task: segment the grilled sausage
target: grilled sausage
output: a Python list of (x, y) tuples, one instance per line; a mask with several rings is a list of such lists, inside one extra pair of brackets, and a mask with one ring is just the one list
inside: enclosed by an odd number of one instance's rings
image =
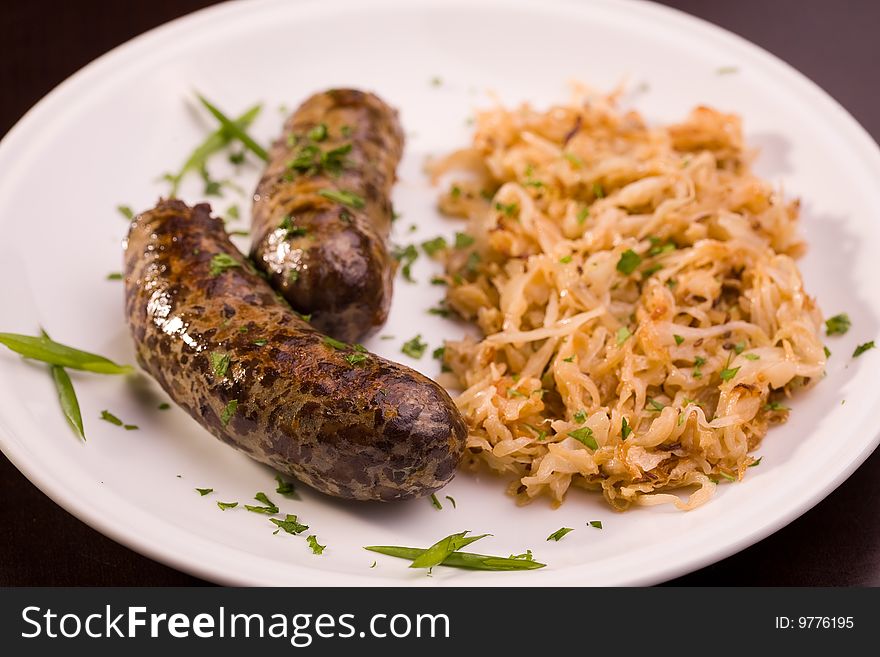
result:
[(392, 221), (391, 189), (403, 148), (403, 134), (395, 111), (373, 94), (347, 89), (339, 89), (313, 95), (287, 120), (282, 137), (273, 145), (268, 165), (254, 195), (251, 257), (268, 276), (271, 283), (297, 311), (310, 315), (312, 325), (335, 338), (348, 342), (356, 342), (385, 324), (390, 304), (394, 269), (386, 244)]
[(299, 317), (274, 291), (230, 242), (219, 220), (211, 217), (209, 204), (190, 206), (171, 199), (136, 217), (129, 231), (125, 260), (126, 312), (139, 361), (178, 405), (218, 438), (253, 457), (330, 495), (361, 500), (397, 500), (429, 494), (451, 480), (463, 452), (467, 428), (445, 389), (413, 370), (324, 336)]

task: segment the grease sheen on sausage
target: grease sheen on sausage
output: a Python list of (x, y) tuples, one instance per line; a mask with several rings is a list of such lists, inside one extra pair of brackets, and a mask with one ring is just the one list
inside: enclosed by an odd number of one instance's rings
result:
[(256, 264), (268, 274), (273, 287), (280, 292), (297, 311), (310, 315), (313, 326), (345, 342), (355, 342), (384, 325), (391, 301), (394, 266), (386, 245), (392, 221), (391, 190), (402, 154), (404, 137), (395, 110), (373, 94), (351, 89), (337, 89), (313, 95), (287, 120), (281, 138), (271, 147), (270, 160), (254, 195), (251, 256)]
[(288, 307), (230, 242), (219, 219), (212, 218), (207, 203), (191, 207), (172, 199), (136, 217), (129, 231), (125, 260), (126, 311), (139, 362), (175, 401), (215, 436), (255, 458), (328, 494), (346, 498), (392, 500), (427, 495), (451, 480), (463, 452), (467, 428), (445, 389), (411, 369), (354, 348), (338, 348)]

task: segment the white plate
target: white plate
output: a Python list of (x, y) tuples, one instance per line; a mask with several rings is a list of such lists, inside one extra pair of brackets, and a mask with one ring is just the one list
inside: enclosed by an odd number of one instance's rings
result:
[[(422, 167), (425, 157), (467, 144), (471, 108), (489, 104), (488, 89), (507, 102), (529, 99), (540, 106), (567, 99), (569, 80), (581, 80), (608, 90), (625, 78), (650, 86), (629, 99), (652, 121), (677, 120), (700, 102), (742, 114), (749, 141), (763, 150), (757, 170), (803, 200), (802, 228), (811, 248), (801, 263), (808, 287), (828, 316), (846, 310), (854, 321), (849, 335), (827, 340), (833, 352), (826, 381), (794, 401), (791, 422), (771, 431), (760, 451), (764, 461), (738, 485), (723, 486), (714, 501), (688, 514), (660, 507), (615, 514), (596, 496), (575, 491), (558, 511), (541, 501), (520, 509), (504, 493), (504, 480), (462, 473), (441, 494), (442, 512), (423, 500), (391, 505), (347, 504), (304, 490), (302, 501), (283, 501), (281, 510), (299, 514), (328, 548), (322, 556), (311, 555), (302, 537), (274, 536), (266, 518), (240, 510), (220, 512), (216, 500), (248, 502), (257, 490), (279, 501), (270, 471), (220, 443), (179, 410), (156, 411), (165, 396), (144, 374), (128, 379), (75, 374), (89, 439), (81, 445), (64, 424), (46, 368), (0, 352), (0, 443), (4, 452), (26, 476), (62, 506), (101, 532), (153, 558), (217, 582), (260, 585), (502, 585), (647, 584), (682, 574), (740, 550), (785, 525), (837, 487), (877, 445), (877, 351), (851, 360), (854, 344), (877, 338), (880, 309), (880, 223), (880, 151), (848, 113), (804, 77), (760, 49), (718, 28), (660, 6), (631, 2), (503, 2), (487, 0), (284, 2), (266, 1), (226, 4), (183, 18), (135, 39), (93, 63), (51, 93), (12, 130), (0, 146), (0, 220), (2, 277), (0, 330), (33, 333), (42, 324), (55, 339), (133, 363), (133, 350), (124, 322), (121, 284), (103, 279), (121, 266), (120, 241), (127, 225), (113, 208), (121, 202), (145, 210), (165, 188), (156, 177), (177, 166), (212, 124), (190, 104), (197, 88), (232, 114), (262, 100), (266, 108), (252, 130), (265, 143), (281, 128), (280, 104), (294, 107), (311, 91), (347, 84), (375, 90), (400, 109), (410, 139), (394, 201), (404, 218), (396, 223), (396, 242), (409, 242), (455, 231), (457, 223), (438, 216)], [(522, 574), (437, 569), (432, 578), (406, 568), (406, 562), (362, 551), (369, 544), (428, 545), (443, 535), (467, 529), (494, 534), (479, 544), (480, 552), (508, 554), (529, 548), (550, 567)], [(391, 318), (384, 333), (396, 335), (393, 341), (372, 340), (370, 348), (434, 375), (438, 369), (429, 356), (414, 362), (398, 352), (402, 342), (420, 332), (432, 347), (465, 329), (425, 312), (442, 294), (427, 283), (432, 267), (423, 257), (413, 270), (419, 285), (397, 281)], [(105, 407), (141, 429), (127, 432), (96, 419)], [(561, 525), (577, 529), (558, 544), (544, 539)], [(249, 164), (237, 178), (251, 190), (259, 168)], [(197, 179), (182, 191), (191, 203), (201, 198)], [(213, 487), (216, 493), (200, 498), (193, 487)], [(247, 204), (233, 196), (214, 205), (220, 211), (233, 202)], [(734, 66), (738, 72), (721, 76), (716, 69)], [(586, 525), (602, 519), (602, 531)]]

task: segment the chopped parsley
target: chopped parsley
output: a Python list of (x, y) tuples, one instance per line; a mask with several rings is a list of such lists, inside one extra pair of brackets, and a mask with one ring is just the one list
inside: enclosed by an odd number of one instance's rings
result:
[(468, 273), (475, 273), (478, 267), (481, 260), (480, 254), (475, 251), (470, 253), (465, 264), (464, 269)]
[(318, 191), (318, 195), (328, 199), (356, 209), (360, 209), (365, 207), (365, 200), (358, 195), (350, 191), (333, 189), (323, 189)]
[(675, 341), (676, 345), (681, 345), (685, 340), (686, 339), (682, 336), (674, 333), (673, 337)]
[(747, 466), (750, 467), (754, 467), (758, 466), (761, 462), (763, 457), (759, 457), (759, 458), (755, 460)]
[(232, 205), (226, 209), (226, 215), (233, 219), (240, 219), (240, 211), (238, 205)]
[(445, 354), (445, 346), (441, 346), (433, 350), (432, 354), (432, 358), (437, 359), (443, 361)]
[(583, 424), (586, 420), (586, 414), (583, 410), (579, 410), (573, 415), (574, 419), (576, 423)]
[(739, 342), (734, 345), (734, 352), (738, 355), (742, 353), (746, 347), (746, 343), (744, 342)]
[(445, 499), (449, 500), (452, 505), (454, 509), (457, 508), (456, 502), (454, 498), (446, 494)]
[(159, 404), (157, 408), (160, 410), (169, 410), (171, 407), (169, 403), (165, 402)]
[(594, 450), (598, 449), (598, 445), (593, 435), (593, 430), (589, 427), (582, 427), (578, 429), (568, 432), (567, 435), (577, 440), (589, 448)]
[(428, 345), (421, 340), (421, 333), (412, 339), (403, 344), (401, 352), (415, 359), (420, 359), (426, 350)]
[(562, 360), (565, 362), (572, 363), (574, 360), (576, 356), (573, 353), (572, 355)]
[(230, 269), (240, 267), (240, 263), (228, 254), (222, 253), (213, 256), (210, 262), (210, 269), (209, 273), (211, 277), (215, 277)]
[(364, 353), (356, 352), (345, 356), (345, 360), (352, 366), (360, 364), (367, 360), (367, 355)]
[(444, 237), (439, 236), (421, 243), (422, 248), (429, 257), (433, 256), (439, 251), (446, 249), (448, 246)]
[(677, 248), (675, 243), (671, 242), (668, 242), (664, 244), (656, 243), (649, 249), (648, 254), (651, 256), (656, 256), (664, 254), (672, 251)]
[(268, 339), (257, 339), (252, 342), (253, 345), (263, 347), (261, 346), (265, 346), (268, 342)]
[(245, 505), (245, 508), (249, 511), (256, 513), (260, 513), (269, 515), (273, 515), (279, 513), (279, 508), (268, 498), (266, 494), (262, 492), (258, 492), (253, 498), (261, 503), (265, 506)]
[(210, 352), (210, 360), (213, 373), (215, 378), (220, 379), (226, 375), (230, 362), (230, 358), (228, 354), (219, 352)]
[(620, 327), (617, 332), (616, 337), (617, 345), (619, 346), (623, 344), (632, 334), (627, 327)]
[(455, 232), (455, 249), (463, 249), (468, 247), (472, 245), (475, 241), (473, 237), (465, 233), (459, 232)]
[[(348, 143), (320, 154), (320, 165), (333, 176), (337, 176), (341, 174), (342, 170), (346, 164), (345, 156), (351, 152), (352, 148), (352, 143)], [(397, 215), (392, 218), (397, 219)]]
[(516, 203), (504, 204), (497, 202), (495, 204), (495, 209), (500, 211), (508, 217), (512, 217), (516, 214), (518, 210), (518, 206)]
[(222, 426), (226, 427), (233, 416), (236, 412), (238, 405), (238, 400), (230, 400), (225, 407), (221, 413), (220, 419)]
[(349, 348), (349, 345), (346, 343), (335, 339), (329, 336), (324, 336), (323, 340), (325, 344), (337, 350), (345, 350)]
[(827, 335), (843, 335), (851, 328), (851, 321), (847, 313), (841, 313), (830, 318), (825, 321), (826, 331)]
[(589, 525), (594, 528), (601, 529), (603, 528), (602, 523), (601, 521), (595, 520), (593, 521), (589, 521)]
[(694, 364), (693, 375), (694, 378), (702, 378), (702, 373), (700, 368), (707, 362), (705, 358), (700, 356), (696, 356), (694, 360)]
[(278, 228), (286, 231), (285, 239), (305, 236), (308, 232), (306, 228), (301, 226), (297, 226), (292, 222), (294, 221), (292, 216), (288, 214), (283, 217), (281, 222)]
[(616, 266), (617, 270), (626, 275), (632, 274), (642, 261), (642, 258), (631, 249), (628, 249), (623, 252)]
[(207, 196), (222, 196), (222, 182), (211, 178), (210, 174), (206, 166), (203, 165), (200, 170), (200, 174), (205, 184), (203, 192)]
[(604, 198), (606, 195), (604, 187), (599, 183), (593, 183), (593, 195), (598, 199)]
[(269, 518), (270, 521), (279, 528), (275, 533), (282, 530), (289, 534), (296, 535), (310, 528), (306, 525), (299, 523), (296, 515), (286, 514), (285, 520), (281, 520), (274, 518)]
[(568, 264), (572, 262), (572, 257), (571, 255), (567, 255), (560, 258), (559, 261), (562, 264)]
[(584, 163), (582, 159), (575, 154), (570, 152), (567, 152), (562, 155), (576, 168), (580, 168), (583, 167)]
[(321, 545), (319, 544), (315, 535), (311, 535), (307, 537), (307, 542), (313, 553), (314, 554), (318, 555), (322, 554), (327, 545)]
[(212, 488), (196, 488), (195, 490), (202, 496), (208, 495), (208, 494), (213, 492), (215, 490)]
[(115, 208), (121, 215), (127, 219), (131, 220), (134, 216), (134, 213), (130, 206), (124, 205), (119, 205)]
[(299, 270), (295, 269), (291, 269), (288, 273), (288, 280), (291, 284), (297, 282), (299, 278), (300, 274)]
[(295, 488), (293, 483), (284, 481), (280, 475), (276, 475), (276, 480), (278, 484), (276, 488), (276, 492), (285, 496), (293, 497), (294, 498), (298, 498)]
[(549, 541), (558, 541), (573, 530), (574, 528), (562, 527), (548, 536), (546, 540)]
[(656, 412), (661, 412), (665, 407), (665, 405), (651, 397), (648, 397), (647, 400), (648, 405)]
[(830, 357), (832, 354), (832, 353), (828, 348), (827, 346), (823, 345), (823, 348), (826, 359)]
[(431, 278), (430, 283), (433, 285), (448, 285), (446, 278), (436, 276)]
[(535, 433), (538, 441), (542, 441), (546, 438), (547, 432), (536, 427), (530, 424), (525, 424), (525, 426)]
[(623, 416), (622, 420), (621, 431), (622, 440), (626, 440), (628, 436), (632, 434), (632, 429), (628, 423), (627, 418)]
[(328, 135), (328, 131), (327, 127), (325, 123), (320, 123), (307, 132), (307, 137), (313, 141), (320, 142), (325, 140)]
[(443, 307), (442, 302), (440, 306), (429, 308), (427, 311), (429, 314), (436, 315), (443, 317), (448, 317), (450, 314), (450, 309)]
[(411, 266), (418, 257), (418, 251), (414, 245), (410, 244), (405, 247), (395, 247), (392, 251), (392, 257), (402, 264), (401, 271), (404, 279), (410, 282), (414, 282), (411, 273)]
[(111, 413), (107, 410), (102, 410), (99, 418), (110, 423), (117, 426), (123, 426), (123, 422), (117, 417)]
[(123, 274), (119, 272), (111, 272), (106, 276), (106, 280), (122, 280), (123, 278)]
[(438, 510), (442, 510), (442, 504), (441, 504), (436, 496), (436, 494), (431, 494), (430, 499), (431, 504), (434, 508)]
[(736, 367), (734, 368), (725, 368), (721, 370), (720, 374), (720, 378), (725, 382), (730, 380), (735, 377), (735, 376), (740, 369), (740, 367)]
[(751, 361), (755, 361), (760, 359), (760, 357), (758, 354), (748, 353), (749, 354), (744, 354), (743, 357)]
[(590, 211), (588, 206), (583, 206), (578, 212), (576, 216), (577, 220), (579, 224), (583, 224), (589, 215)]
[(512, 560), (516, 560), (535, 561), (531, 550), (529, 549), (524, 553), (517, 555), (512, 554), (507, 558)]
[(790, 410), (789, 408), (775, 401), (773, 401), (765, 404), (763, 408), (764, 410), (775, 411)]
[(238, 502), (225, 502), (217, 501), (217, 505), (220, 509), (224, 511), (228, 509), (232, 509), (238, 507)]
[(875, 344), (874, 341), (870, 341), (863, 344), (857, 346), (853, 353), (853, 358), (857, 357), (869, 350), (875, 348)]

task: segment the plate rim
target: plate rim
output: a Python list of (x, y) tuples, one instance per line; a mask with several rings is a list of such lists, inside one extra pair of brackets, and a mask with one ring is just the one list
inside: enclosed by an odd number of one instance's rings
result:
[[(713, 37), (758, 61), (765, 72), (776, 78), (781, 78), (815, 102), (814, 114), (833, 118), (835, 126), (847, 131), (842, 141), (880, 170), (880, 148), (870, 134), (836, 99), (791, 65), (758, 45), (724, 28), (675, 8), (643, 0), (596, 0), (578, 5), (575, 0), (479, 0), (483, 5), (530, 7), (538, 11), (561, 10), (578, 11), (586, 5), (602, 6), (620, 13), (632, 12), (689, 33)], [(217, 551), (211, 560), (199, 559), (195, 552), (177, 554), (156, 537), (139, 534), (126, 525), (106, 519), (93, 504), (80, 501), (62, 484), (57, 483), (39, 461), (29, 457), (27, 449), (17, 449), (15, 442), (5, 438), (13, 435), (0, 413), (0, 450), (26, 478), (57, 504), (90, 527), (124, 546), (165, 565), (212, 582), (236, 586), (271, 585), (270, 578), (254, 578), (253, 568), (241, 576), (235, 568), (220, 569), (219, 564), (233, 554), (246, 554), (252, 561), (259, 556), (234, 547), (224, 547), (222, 560)], [(122, 70), (141, 52), (178, 33), (194, 29), (209, 29), (212, 22), (223, 23), (242, 11), (263, 11), (283, 0), (238, 0), (200, 9), (153, 28), (117, 46), (93, 60), (55, 87), (24, 114), (0, 141), (0, 164), (53, 109), (81, 85), (106, 82), (111, 72)], [(860, 452), (852, 457), (820, 486), (815, 488), (770, 520), (700, 553), (698, 557), (680, 560), (671, 566), (657, 567), (634, 574), (617, 583), (626, 586), (644, 586), (666, 581), (714, 563), (754, 544), (794, 521), (832, 493), (867, 459), (880, 443), (880, 432), (875, 424)], [(486, 579), (424, 582), (387, 577), (330, 572), (298, 565), (297, 570), (309, 576), (302, 585), (337, 586), (415, 586), (423, 585), (486, 586)], [(577, 586), (591, 584), (577, 580), (578, 564), (548, 572), (541, 578), (510, 577), (490, 584), (499, 586)], [(318, 4), (318, 0), (297, 0), (298, 12), (306, 5)], [(333, 5), (339, 8), (353, 4), (352, 0), (334, 0)], [(442, 6), (440, 0), (426, 0), (423, 5)], [(383, 0), (382, 4), (393, 4), (398, 0)]]

